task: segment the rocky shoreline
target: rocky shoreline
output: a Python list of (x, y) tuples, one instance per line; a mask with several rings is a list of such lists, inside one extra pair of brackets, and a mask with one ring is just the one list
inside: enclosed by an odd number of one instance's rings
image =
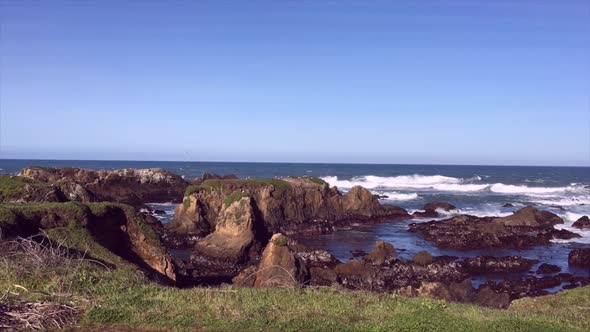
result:
[[(456, 210), (453, 205), (443, 202), (430, 202), (424, 206), (424, 211), (411, 214), (399, 207), (381, 204), (378, 197), (362, 187), (355, 187), (345, 194), (316, 177), (290, 177), (278, 179), (247, 179), (209, 174), (190, 180), (160, 169), (99, 171), (70, 168), (57, 169), (40, 167), (28, 167), (17, 176), (2, 176), (0, 222), (3, 237), (27, 236), (41, 230), (63, 227), (79, 227), (87, 229), (103, 246), (147, 271), (157, 280), (183, 287), (229, 283), (247, 287), (308, 287), (337, 286), (349, 289), (428, 297), (506, 309), (513, 299), (548, 294), (547, 289), (563, 285), (564, 289), (590, 285), (590, 278), (562, 273), (558, 267), (545, 263), (535, 271), (531, 270), (538, 261), (515, 256), (481, 256), (465, 259), (447, 256), (432, 256), (427, 252), (420, 252), (411, 259), (400, 259), (393, 244), (378, 241), (370, 254), (359, 253), (355, 259), (342, 263), (327, 251), (305, 247), (293, 239), (292, 235), (304, 236), (313, 233), (326, 233), (366, 224), (423, 218), (441, 218), (441, 213)], [(458, 215), (444, 219), (410, 224), (408, 231), (417, 233), (438, 247), (471, 250), (485, 248), (527, 248), (546, 245), (553, 239), (570, 239), (580, 235), (554, 227), (564, 222), (558, 215), (526, 206), (508, 217), (482, 217)], [(164, 225), (148, 213), (138, 212), (152, 202), (179, 202), (172, 222)], [(579, 248), (569, 254), (569, 265), (590, 268), (590, 248)], [(520, 273), (518, 278), (504, 278), (473, 287), (470, 277), (487, 274), (506, 275)], [(177, 248), (189, 248), (192, 252), (189, 260), (174, 258), (167, 252)], [(573, 226), (581, 229), (588, 228), (588, 217), (583, 217)]]

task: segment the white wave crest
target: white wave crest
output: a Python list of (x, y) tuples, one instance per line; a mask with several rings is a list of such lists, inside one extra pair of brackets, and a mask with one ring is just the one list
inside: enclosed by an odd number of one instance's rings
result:
[(409, 193), (389, 192), (382, 192), (376, 194), (388, 196), (386, 197), (388, 198), (383, 198), (380, 200), (391, 201), (406, 201), (418, 199), (419, 197), (417, 193)]
[(361, 186), (370, 189), (379, 189), (402, 190), (412, 189), (419, 190), (430, 190), (448, 192), (481, 192), (485, 191), (496, 194), (513, 195), (522, 195), (545, 198), (553, 196), (563, 198), (563, 194), (580, 194), (589, 190), (579, 185), (564, 187), (531, 187), (524, 185), (511, 185), (500, 183), (487, 184), (485, 183), (474, 183), (482, 180), (479, 176), (466, 179), (451, 177), (440, 175), (415, 175), (407, 175), (388, 177), (382, 177), (370, 175), (354, 177), (350, 180), (340, 179), (336, 176), (326, 176), (321, 178), (332, 186), (347, 189), (357, 186)]

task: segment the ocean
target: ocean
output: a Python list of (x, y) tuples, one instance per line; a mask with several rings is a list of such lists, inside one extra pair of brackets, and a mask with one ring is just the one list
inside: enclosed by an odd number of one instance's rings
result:
[[(23, 168), (29, 166), (76, 167), (107, 170), (125, 168), (162, 168), (188, 178), (196, 177), (205, 172), (221, 174), (234, 174), (241, 178), (295, 176), (302, 175), (319, 177), (345, 192), (355, 185), (361, 185), (374, 193), (387, 196), (381, 203), (398, 205), (412, 212), (421, 209), (426, 202), (437, 201), (449, 202), (459, 208), (451, 214), (465, 213), (480, 216), (505, 216), (522, 207), (531, 205), (543, 210), (548, 210), (562, 217), (566, 223), (558, 227), (576, 232), (583, 237), (566, 241), (556, 242), (549, 246), (523, 250), (460, 251), (437, 248), (416, 234), (406, 231), (410, 220), (359, 227), (353, 230), (343, 231), (300, 239), (304, 244), (329, 250), (340, 260), (347, 260), (355, 250), (370, 251), (376, 240), (384, 240), (393, 244), (403, 258), (409, 258), (419, 250), (427, 250), (435, 255), (449, 255), (461, 257), (471, 257), (483, 254), (498, 256), (515, 254), (559, 265), (566, 272), (587, 275), (589, 271), (568, 267), (567, 256), (571, 248), (590, 246), (590, 232), (571, 228), (571, 224), (583, 215), (590, 215), (590, 167), (473, 166), (447, 165), (318, 164), (314, 163), (257, 163), (130, 161), (20, 160), (0, 160), (0, 174), (16, 174)], [(166, 223), (173, 215), (175, 204), (154, 204), (155, 208), (167, 210), (167, 215), (161, 219)]]

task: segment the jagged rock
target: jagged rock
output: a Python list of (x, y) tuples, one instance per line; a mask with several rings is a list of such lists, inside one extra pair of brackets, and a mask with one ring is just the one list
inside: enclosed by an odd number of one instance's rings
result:
[(432, 241), (438, 246), (459, 249), (506, 248), (527, 248), (537, 245), (548, 245), (553, 238), (568, 239), (580, 236), (566, 230), (555, 229), (553, 225), (564, 222), (561, 218), (550, 212), (540, 211), (531, 207), (527, 207), (516, 211), (513, 215), (505, 217), (478, 217), (466, 215), (456, 216), (445, 220), (420, 223), (413, 223), (408, 226), (410, 231), (421, 233), (427, 241)]
[(196, 185), (201, 185), (204, 181), (208, 180), (219, 179), (238, 179), (237, 176), (233, 175), (217, 175), (219, 174), (205, 172), (200, 176), (190, 181), (191, 184)]
[(557, 273), (561, 272), (561, 268), (558, 266), (552, 264), (542, 263), (538, 268), (536, 272), (536, 274), (548, 274)]
[(425, 266), (432, 263), (433, 261), (433, 257), (426, 251), (421, 251), (414, 255), (413, 259), (412, 259), (414, 263), (421, 266)]
[(507, 208), (514, 207), (514, 205), (510, 203), (506, 203), (501, 207)]
[(297, 232), (320, 232), (329, 231), (340, 225), (348, 225), (352, 222), (367, 221), (381, 219), (400, 219), (409, 217), (406, 211), (398, 207), (383, 205), (367, 190), (360, 187), (352, 188), (348, 194), (343, 195), (335, 188), (331, 188), (320, 179), (302, 177), (300, 178), (234, 180), (236, 179), (214, 180), (206, 180), (199, 186), (190, 186), (183, 202), (177, 209), (176, 213), (168, 228), (177, 233), (205, 232), (214, 229), (225, 199), (236, 193), (245, 193), (253, 198), (257, 219), (267, 233), (282, 232), (289, 234)]
[(590, 248), (580, 248), (576, 249), (573, 249), (569, 254), (568, 259), (569, 265), (581, 267), (590, 267)]
[(370, 263), (377, 265), (388, 264), (397, 259), (397, 253), (393, 246), (389, 243), (382, 241), (377, 241), (371, 252), (366, 256), (365, 255), (364, 260)]
[(448, 212), (448, 211), (457, 210), (456, 206), (446, 202), (432, 202), (425, 204), (423, 208), (424, 212), (418, 211), (413, 213), (413, 217), (420, 218), (435, 218), (440, 215), (439, 211), (443, 211)]
[(107, 201), (123, 203), (137, 206), (151, 202), (180, 202), (188, 184), (182, 177), (161, 169), (125, 169), (109, 171), (99, 170), (101, 171), (75, 168), (28, 167), (21, 171), (20, 176), (53, 185), (59, 187), (70, 200), (87, 202), (92, 201)]
[(463, 267), (471, 274), (503, 273), (526, 272), (530, 270), (534, 264), (538, 263), (538, 260), (527, 259), (517, 256), (505, 256), (501, 257), (485, 256), (477, 256), (479, 257), (470, 258), (463, 260)]
[(575, 222), (573, 223), (572, 227), (574, 227), (580, 229), (590, 229), (590, 219), (588, 216), (584, 216), (580, 218)]
[[(250, 250), (255, 248), (256, 241), (254, 227), (255, 217), (251, 197), (245, 196), (225, 206), (218, 217), (215, 231), (196, 244), (194, 250), (206, 256), (217, 259), (239, 263), (246, 261)], [(252, 256), (256, 255), (256, 251), (252, 251)]]
[(289, 240), (282, 234), (274, 234), (262, 253), (262, 257), (256, 273), (256, 278), (254, 282), (254, 287), (258, 288), (275, 287), (298, 287), (304, 284), (309, 278), (309, 273), (301, 260), (297, 258), (287, 245)]

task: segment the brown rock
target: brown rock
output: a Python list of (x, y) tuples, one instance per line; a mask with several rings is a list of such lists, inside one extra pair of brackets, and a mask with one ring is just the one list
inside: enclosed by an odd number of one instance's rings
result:
[(414, 263), (419, 265), (421, 266), (425, 266), (432, 263), (433, 261), (433, 257), (426, 251), (420, 251), (412, 259)]
[(590, 267), (590, 248), (580, 248), (576, 249), (572, 249), (568, 257), (568, 261), (570, 265), (574, 266), (583, 267)]
[(196, 244), (195, 251), (207, 256), (225, 261), (240, 262), (246, 261), (248, 257), (248, 252), (255, 243), (254, 224), (255, 217), (251, 198), (246, 196), (232, 203), (228, 206), (223, 208), (218, 218), (215, 231)]
[(571, 226), (580, 229), (590, 229), (590, 219), (588, 216), (584, 216), (580, 218)]
[(262, 257), (256, 273), (256, 278), (254, 283), (254, 287), (259, 288), (274, 287), (285, 288), (298, 287), (304, 284), (308, 276), (308, 272), (305, 267), (289, 248), (287, 245), (288, 240), (283, 234), (274, 234), (262, 254)]
[(382, 241), (377, 241), (371, 252), (366, 256), (365, 255), (364, 260), (368, 262), (376, 265), (380, 265), (393, 262), (397, 257), (397, 253), (394, 248), (392, 244)]

